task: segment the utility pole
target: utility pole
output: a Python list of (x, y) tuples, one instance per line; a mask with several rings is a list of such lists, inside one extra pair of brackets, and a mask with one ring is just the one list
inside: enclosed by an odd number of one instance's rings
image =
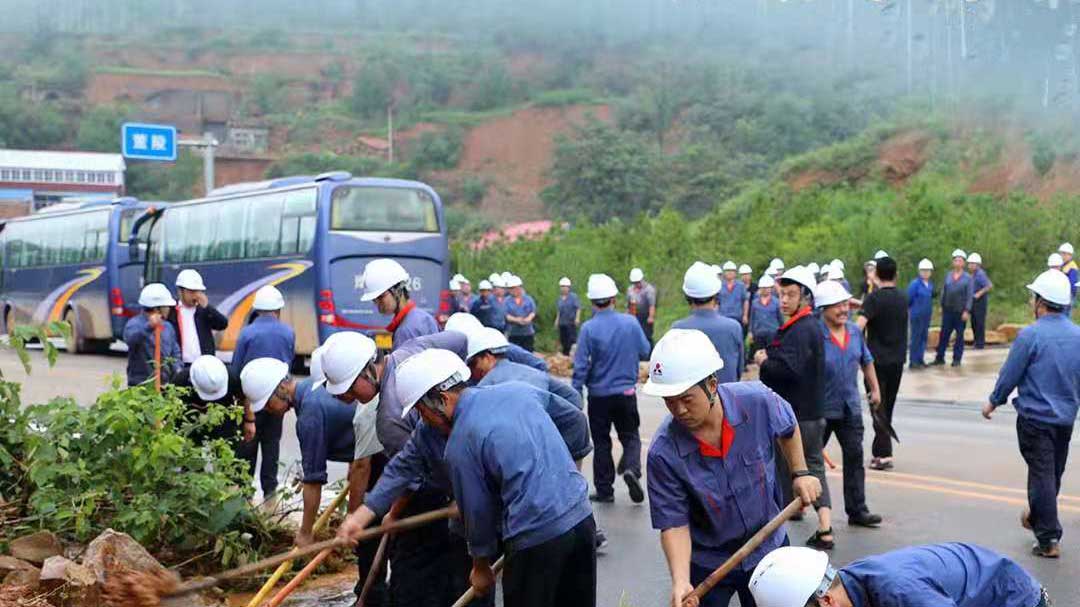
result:
[(854, 21), (855, 17), (854, 0), (848, 0), (847, 31), (847, 51), (849, 64), (854, 62)]
[(214, 188), (215, 178), (215, 148), (220, 145), (211, 132), (205, 132), (202, 139), (190, 140), (180, 140), (177, 142), (178, 146), (183, 147), (197, 148), (202, 150), (204, 169), (204, 185), (205, 195), (209, 196)]

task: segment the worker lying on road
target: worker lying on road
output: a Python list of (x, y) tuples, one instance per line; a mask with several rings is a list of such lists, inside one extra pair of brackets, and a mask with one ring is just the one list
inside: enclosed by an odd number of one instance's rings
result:
[[(499, 551), (500, 540), (506, 551), (504, 602), (508, 607), (528, 605), (547, 606), (595, 606), (596, 578), (595, 526), (587, 497), (587, 484), (572, 459), (581, 455), (580, 449), (572, 455), (567, 442), (541, 401), (543, 393), (518, 381), (491, 387), (466, 388), (471, 372), (456, 353), (430, 348), (408, 359), (395, 372), (396, 395), (406, 417), (415, 406), (424, 423), (447, 437), (444, 451), (451, 484), (462, 515), (473, 563), (470, 581), (482, 594), (487, 594), (495, 583), (490, 561)], [(354, 537), (375, 517), (371, 511), (362, 509), (342, 526), (342, 535)], [(567, 419), (572, 419), (578, 448), (588, 443), (581, 412), (567, 403), (562, 407)]]
[[(647, 483), (653, 527), (661, 531), (661, 542), (672, 578), (671, 607), (680, 607), (684, 597), (780, 511), (778, 501), (780, 493), (773, 462), (775, 441), (792, 471), (794, 491), (807, 506), (821, 494), (821, 483), (807, 470), (798, 426), (790, 404), (759, 382), (718, 384), (714, 374), (724, 363), (706, 336), (699, 331), (672, 329), (658, 343), (649, 362), (649, 378), (643, 392), (663, 398), (670, 412), (655, 434), (648, 454)], [(773, 534), (703, 599), (704, 606), (724, 607), (737, 592), (742, 606), (754, 605), (747, 586), (752, 569), (768, 551), (789, 543), (785, 528)]]
[(977, 545), (958, 543), (942, 543), (906, 548), (858, 560), (838, 570), (831, 567), (827, 554), (807, 548), (787, 547), (777, 549), (761, 560), (749, 582), (757, 607), (1046, 607), (1052, 605), (1041, 584), (1018, 564), (1004, 556)]
[(143, 313), (128, 320), (124, 327), (123, 338), (128, 348), (126, 373), (128, 386), (132, 387), (143, 383), (155, 377), (155, 340), (155, 332), (160, 326), (160, 359), (162, 383), (167, 383), (176, 368), (181, 364), (181, 351), (175, 331), (165, 320), (169, 312), (176, 303), (167, 287), (160, 283), (150, 283), (141, 290), (138, 302), (143, 309)]

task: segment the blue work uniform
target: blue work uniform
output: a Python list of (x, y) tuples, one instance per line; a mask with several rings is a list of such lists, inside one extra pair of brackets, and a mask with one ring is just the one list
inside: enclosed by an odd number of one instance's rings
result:
[(924, 358), (930, 324), (932, 316), (932, 301), (934, 297), (934, 283), (929, 281), (924, 282), (921, 278), (915, 278), (909, 285), (907, 291), (910, 325), (910, 363), (914, 368), (925, 364)]
[(986, 317), (988, 312), (989, 290), (979, 298), (973, 295), (984, 289), (994, 287), (983, 267), (977, 267), (972, 276), (973, 299), (971, 313), (974, 347), (979, 350), (985, 347)]
[[(353, 421), (355, 413), (355, 405), (346, 404), (328, 393), (322, 385), (313, 391), (314, 378), (308, 378), (296, 383), (293, 406), (296, 414), (296, 431), (302, 458), (302, 482), (322, 484), (327, 483), (327, 461), (350, 463), (356, 458)], [(373, 455), (369, 453), (362, 457)]]
[(609, 307), (596, 311), (592, 318), (583, 323), (578, 340), (578, 347), (575, 353), (572, 386), (579, 391), (587, 385), (590, 396), (606, 396), (633, 391), (638, 381), (639, 361), (646, 360), (650, 353), (650, 347), (643, 331), (635, 318), (628, 314), (620, 313)]
[(845, 328), (845, 337), (837, 341), (827, 326), (823, 326), (825, 368), (824, 373), (824, 415), (826, 420), (823, 444), (827, 444), (832, 435), (836, 435), (842, 450), (844, 506), (849, 518), (863, 515), (869, 512), (866, 502), (864, 458), (863, 448), (864, 426), (861, 411), (860, 383), (858, 379), (859, 370), (873, 363), (873, 358), (861, 331), (855, 323), (847, 322)]
[(524, 382), (536, 388), (556, 395), (568, 401), (580, 409), (584, 409), (581, 394), (570, 385), (546, 373), (530, 367), (513, 362), (505, 357), (497, 362), (495, 366), (475, 385), (482, 386), (496, 385), (514, 381)]
[(721, 315), (714, 309), (693, 309), (689, 316), (674, 322), (671, 328), (698, 330), (706, 334), (724, 362), (723, 368), (716, 372), (717, 380), (722, 383), (739, 381), (745, 360), (745, 346), (741, 325), (732, 319)]
[(719, 304), (719, 313), (723, 316), (730, 318), (741, 324), (743, 317), (743, 305), (746, 300), (747, 293), (745, 284), (736, 279), (732, 284), (724, 280), (721, 289), (717, 295), (717, 300)]
[(995, 407), (1005, 404), (1013, 390), (1017, 389), (1017, 397), (1012, 401), (1017, 413), (1017, 429), (1019, 448), (1028, 466), (1028, 496), (1031, 513), (1029, 521), (1037, 539), (1043, 544), (1059, 541), (1063, 535), (1058, 515), (1057, 500), (1068, 455), (1071, 438), (1080, 403), (1080, 328), (1062, 313), (1052, 313), (1040, 317), (1034, 324), (1024, 328), (1012, 345), (989, 400)]
[(966, 272), (961, 272), (959, 278), (951, 271), (946, 274), (941, 298), (942, 316), (942, 323), (935, 361), (940, 363), (944, 362), (946, 349), (951, 336), (955, 332), (957, 337), (953, 349), (953, 364), (961, 363), (964, 351), (964, 334), (967, 322), (961, 317), (964, 312), (970, 313), (972, 308), (974, 291), (972, 277)]
[(472, 388), (463, 392), (452, 414), (452, 428), (445, 451), (454, 493), (466, 531), (470, 554), (478, 558), (492, 558), (498, 554), (501, 538), (510, 555), (550, 541), (568, 532), (592, 515), (587, 493), (587, 482), (578, 470), (557, 427), (541, 406), (508, 406), (509, 402), (521, 399), (532, 388), (513, 383), (483, 388)]
[[(743, 382), (718, 385), (718, 394), (724, 414), (721, 448), (701, 442), (684, 426), (668, 414), (655, 434), (647, 456), (647, 483), (652, 526), (659, 531), (689, 526), (692, 544), (691, 563), (691, 582), (696, 585), (734, 553), (754, 534), (780, 512), (779, 497), (780, 491), (775, 474), (774, 443), (777, 439), (791, 437), (796, 429), (795, 415), (788, 403), (760, 382)], [(731, 596), (738, 591), (741, 604), (747, 604), (749, 575), (760, 560), (771, 551), (787, 543), (787, 529), (781, 528), (770, 536), (701, 602), (704, 606), (727, 605)]]
[(292, 328), (270, 314), (261, 314), (248, 325), (242, 328), (236, 342), (232, 357), (232, 366), (236, 373), (240, 373), (248, 362), (263, 357), (273, 358), (291, 365), (295, 355), (295, 334)]
[(858, 560), (839, 570), (838, 575), (854, 607), (1038, 607), (1043, 593), (1040, 584), (1017, 563), (997, 553), (977, 545), (960, 543), (941, 543), (906, 548)]
[(481, 294), (472, 304), (470, 308), (470, 312), (483, 326), (496, 329), (502, 332), (505, 328), (505, 311), (502, 305), (495, 296), (490, 294), (486, 295)]
[(430, 313), (418, 307), (414, 307), (403, 316), (393, 331), (393, 342), (391, 351), (396, 350), (399, 345), (417, 337), (439, 332), (438, 324)]
[[(536, 312), (537, 308), (535, 302), (531, 296), (526, 293), (522, 295), (521, 301), (519, 304), (513, 296), (507, 296), (504, 302), (506, 316), (525, 317)], [(534, 324), (531, 322), (525, 325), (507, 322), (508, 337), (524, 337), (531, 336), (535, 334)]]
[(506, 319), (506, 304), (507, 296), (499, 297), (493, 295), (494, 301), (493, 300), (492, 323), (491, 328), (494, 328), (502, 332), (505, 332), (507, 324)]
[(556, 305), (558, 316), (558, 324), (561, 326), (574, 326), (578, 312), (581, 307), (580, 301), (576, 293), (570, 291), (565, 298), (560, 295), (556, 300)]
[(471, 313), (472, 306), (478, 298), (478, 296), (470, 293), (469, 295), (460, 294), (455, 297), (457, 310), (456, 308), (455, 312), (460, 312)]
[[(140, 314), (128, 320), (123, 331), (123, 337), (128, 349), (128, 359), (126, 373), (128, 386), (135, 386), (143, 383), (155, 375), (154, 361), (155, 345), (155, 333), (145, 314)], [(160, 352), (162, 381), (167, 383), (175, 371), (182, 363), (182, 354), (176, 333), (171, 324), (163, 318), (162, 323)]]
[(778, 297), (774, 294), (770, 296), (767, 304), (763, 303), (760, 297), (756, 297), (751, 301), (750, 310), (750, 333), (755, 343), (764, 346), (772, 341), (784, 320)]

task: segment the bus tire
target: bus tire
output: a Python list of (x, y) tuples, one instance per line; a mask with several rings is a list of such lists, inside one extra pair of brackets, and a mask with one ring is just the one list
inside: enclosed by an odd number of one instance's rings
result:
[(73, 309), (68, 309), (65, 313), (63, 320), (69, 325), (70, 329), (69, 337), (65, 340), (66, 348), (69, 353), (84, 353), (88, 351), (86, 340), (82, 337), (79, 325), (77, 321), (76, 315)]

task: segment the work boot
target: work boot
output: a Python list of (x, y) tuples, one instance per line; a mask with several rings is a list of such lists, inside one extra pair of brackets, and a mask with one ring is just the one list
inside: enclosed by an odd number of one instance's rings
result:
[(599, 551), (605, 549), (609, 543), (605, 533), (600, 527), (596, 527), (595, 540), (596, 550)]
[(1045, 558), (1060, 558), (1061, 554), (1059, 542), (1055, 540), (1045, 543), (1041, 542), (1037, 542), (1033, 545), (1032, 550), (1033, 555)]
[(931, 364), (931, 366), (944, 366), (945, 364), (945, 360), (943, 359), (935, 359)]
[(850, 525), (871, 528), (877, 528), (882, 522), (882, 516), (865, 511), (853, 516), (849, 516), (848, 521)]
[(614, 503), (615, 499), (613, 494), (606, 494), (592, 493), (589, 497), (590, 501), (600, 503)]
[(961, 361), (955, 360), (951, 362), (951, 367), (956, 368), (961, 367)]
[(631, 472), (624, 472), (623, 478), (628, 487), (630, 497), (633, 503), (643, 503), (645, 496), (639, 480), (635, 474)]

